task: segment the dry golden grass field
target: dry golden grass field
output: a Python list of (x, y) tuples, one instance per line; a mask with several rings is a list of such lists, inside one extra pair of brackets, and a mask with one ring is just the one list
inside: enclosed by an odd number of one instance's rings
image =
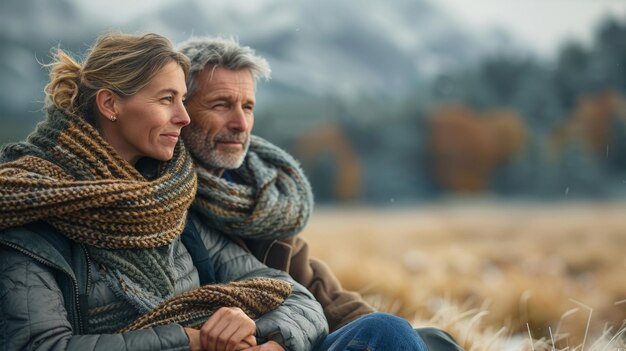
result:
[(331, 267), (346, 288), (361, 292), (367, 300), (381, 310), (405, 317), (415, 326), (434, 325), (448, 329), (467, 350), (626, 350), (622, 327), (626, 317), (626, 203), (594, 203), (516, 204), (464, 201), (406, 208), (347, 208), (341, 207), (317, 208), (303, 235), (310, 244), (313, 255), (322, 259)]

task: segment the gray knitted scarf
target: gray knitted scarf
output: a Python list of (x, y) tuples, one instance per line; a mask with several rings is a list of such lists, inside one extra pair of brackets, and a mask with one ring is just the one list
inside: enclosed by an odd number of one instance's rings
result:
[(296, 160), (280, 148), (257, 136), (251, 136), (250, 148), (241, 167), (230, 172), (238, 179), (238, 184), (213, 175), (198, 165), (196, 169), (198, 174), (198, 193), (192, 206), (207, 218), (206, 224), (213, 229), (226, 234), (251, 239), (278, 239), (295, 235), (303, 229), (312, 213), (313, 205), (313, 195), (308, 181)]

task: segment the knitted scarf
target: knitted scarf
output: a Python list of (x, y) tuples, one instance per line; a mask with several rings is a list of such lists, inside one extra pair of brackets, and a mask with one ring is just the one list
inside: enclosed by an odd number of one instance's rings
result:
[[(0, 229), (42, 220), (48, 223), (71, 240), (85, 244), (115, 294), (135, 306), (140, 315), (151, 311), (158, 316), (172, 309), (165, 301), (171, 299), (174, 291), (174, 261), (171, 242), (181, 234), (185, 226), (187, 210), (195, 195), (197, 182), (191, 159), (181, 143), (176, 146), (172, 160), (159, 164), (153, 177), (147, 178), (117, 154), (95, 129), (79, 117), (66, 114), (55, 108), (49, 108), (47, 117), (25, 141), (4, 147), (0, 153)], [(193, 315), (192, 305), (208, 301), (206, 291), (213, 291), (213, 285), (189, 291), (183, 300), (174, 300), (182, 317)], [(262, 292), (266, 290), (266, 286), (253, 283), (252, 287)], [(205, 310), (212, 313), (216, 305), (205, 305)], [(289, 284), (272, 281), (271, 285)]]
[(177, 323), (187, 327), (199, 328), (220, 306), (237, 306), (252, 319), (256, 319), (281, 305), (286, 297), (290, 295), (293, 286), (286, 282), (268, 278), (253, 278), (247, 280), (222, 284), (208, 285), (176, 296), (164, 302), (148, 314), (144, 315), (125, 328), (121, 332), (147, 328), (173, 323)]
[(0, 229), (17, 226), (43, 219), (70, 239), (93, 247), (110, 249), (153, 248), (165, 245), (181, 233), (185, 224), (186, 214), (196, 188), (196, 178), (193, 171), (191, 159), (181, 144), (176, 146), (173, 159), (160, 165), (160, 174), (155, 180), (148, 180), (118, 154), (100, 135), (94, 128), (77, 116), (69, 116), (57, 109), (48, 110), (48, 116), (24, 142), (8, 145), (0, 152)]
[(239, 180), (235, 183), (213, 175), (200, 166), (196, 166), (198, 177), (198, 190), (196, 199), (192, 206), (207, 218), (206, 224), (213, 229), (226, 234), (253, 239), (275, 239), (288, 237), (296, 234), (304, 228), (312, 212), (313, 206), (313, 197), (311, 188), (306, 177), (296, 160), (280, 148), (257, 136), (251, 136), (250, 147), (241, 167), (230, 172)]

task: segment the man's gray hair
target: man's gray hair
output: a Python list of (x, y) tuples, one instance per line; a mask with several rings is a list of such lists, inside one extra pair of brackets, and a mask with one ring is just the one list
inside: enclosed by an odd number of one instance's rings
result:
[(196, 91), (197, 87), (197, 74), (205, 68), (215, 69), (220, 68), (231, 70), (247, 69), (251, 72), (254, 82), (261, 78), (269, 80), (271, 71), (269, 64), (264, 58), (256, 55), (254, 50), (247, 46), (240, 46), (237, 40), (218, 37), (204, 37), (202, 38), (191, 38), (177, 45), (176, 49), (188, 57), (191, 61), (191, 65), (187, 79), (187, 100), (190, 100)]

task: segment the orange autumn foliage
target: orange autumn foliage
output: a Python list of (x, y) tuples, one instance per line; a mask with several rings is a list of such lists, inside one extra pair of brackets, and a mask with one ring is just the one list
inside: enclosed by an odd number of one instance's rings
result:
[(610, 129), (613, 122), (616, 118), (626, 118), (626, 103), (622, 98), (619, 93), (613, 90), (608, 90), (596, 95), (590, 95), (579, 98), (578, 103), (571, 114), (556, 130), (553, 134), (553, 144), (555, 151), (559, 152), (566, 143), (573, 140), (583, 141), (582, 143), (588, 150), (597, 155), (602, 155), (607, 152), (606, 148), (610, 140)]
[(361, 168), (359, 160), (350, 143), (338, 126), (330, 124), (313, 130), (307, 133), (300, 138), (295, 149), (295, 155), (298, 160), (305, 164), (314, 162), (316, 157), (323, 153), (327, 153), (331, 154), (337, 167), (337, 171), (334, 177), (333, 191), (336, 199), (342, 202), (355, 200), (359, 197), (361, 182)]
[(487, 189), (490, 177), (496, 167), (509, 159), (524, 148), (526, 144), (527, 131), (524, 123), (512, 110), (504, 109), (490, 111), (482, 114), (464, 105), (451, 104), (441, 106), (433, 115), (430, 121), (431, 133), (429, 147), (431, 153), (433, 165), (433, 171), (438, 182), (446, 189), (453, 192), (480, 192)]

